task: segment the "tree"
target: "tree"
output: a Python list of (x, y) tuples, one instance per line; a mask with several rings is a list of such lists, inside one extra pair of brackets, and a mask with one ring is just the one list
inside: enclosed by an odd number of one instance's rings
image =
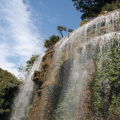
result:
[(61, 35), (63, 39), (63, 36), (62, 31), (66, 31), (68, 29), (66, 27), (62, 26), (57, 26), (57, 29), (60, 34), (61, 34)]
[(112, 2), (111, 4), (107, 3), (106, 4), (106, 5), (101, 8), (101, 10), (100, 14), (97, 15), (99, 16), (104, 15), (106, 10), (106, 12), (109, 12), (120, 8), (120, 0), (116, 1), (118, 2)]
[(107, 3), (112, 4), (110, 3), (118, 1), (116, 0), (71, 0), (74, 2), (74, 6), (76, 6), (76, 10), (78, 11), (78, 10), (84, 14), (81, 16), (82, 21), (83, 20), (86, 19), (88, 17), (93, 18), (97, 16), (100, 12), (102, 7)]
[(120, 8), (120, 5), (119, 0), (118, 1), (114, 3), (113, 1), (110, 5), (108, 2), (106, 5), (101, 8), (101, 11), (105, 11), (109, 12), (117, 9)]
[(52, 46), (51, 41), (48, 39), (46, 39), (44, 43), (44, 47), (48, 49), (49, 48)]
[(59, 36), (52, 35), (52, 36), (48, 38), (50, 39), (46, 39), (44, 43), (44, 47), (48, 48), (47, 49), (51, 47), (53, 45), (58, 41), (60, 40), (60, 37)]
[(32, 55), (30, 59), (30, 60), (27, 61), (26, 63), (27, 63), (26, 67), (26, 71), (33, 65), (35, 60), (40, 56), (38, 55), (34, 54), (36, 55)]
[(120, 9), (120, 0), (116, 0), (118, 1), (115, 3), (118, 9), (119, 7)]
[(30, 61), (29, 59), (26, 63), (26, 65), (21, 64), (20, 66), (19, 64), (18, 71), (18, 72), (22, 74), (18, 74), (20, 75), (18, 76), (20, 80), (24, 80), (26, 76), (27, 73), (25, 72), (30, 69), (30, 68), (34, 63), (34, 61), (40, 56), (38, 55), (34, 54), (36, 55), (32, 55), (30, 59)]
[(68, 32), (72, 32), (74, 30), (72, 29), (68, 29)]
[(61, 34), (62, 38), (63, 38), (62, 30), (63, 31), (72, 32), (74, 30), (72, 29), (68, 29), (67, 31), (67, 28), (63, 26), (57, 26), (57, 29), (60, 34)]
[(5, 117), (9, 117), (7, 115), (11, 112), (11, 108), (10, 108), (13, 102), (13, 98), (16, 96), (19, 89), (18, 88), (20, 84), (20, 81), (11, 73), (6, 70), (3, 70), (1, 67), (0, 70), (0, 120), (4, 120), (8, 119)]

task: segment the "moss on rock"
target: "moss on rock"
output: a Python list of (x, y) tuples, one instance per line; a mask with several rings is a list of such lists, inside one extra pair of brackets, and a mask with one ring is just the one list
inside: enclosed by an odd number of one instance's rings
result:
[[(120, 106), (116, 107), (115, 106), (119, 103), (120, 97), (120, 89), (119, 91), (120, 85), (120, 50), (118, 41), (113, 40), (112, 43), (107, 43), (103, 49), (101, 50), (103, 51), (98, 51), (95, 55), (96, 66), (96, 70), (95, 77), (92, 89), (93, 89), (93, 110), (95, 114), (98, 118), (103, 117), (105, 117), (107, 120), (108, 118), (109, 115), (109, 119), (112, 119), (112, 115), (115, 115), (117, 119), (118, 117), (119, 119), (119, 112)], [(109, 84), (109, 90), (107, 86), (104, 90), (104, 87), (105, 81), (107, 81), (108, 86)], [(105, 104), (106, 106), (108, 108), (105, 108)], [(106, 114), (104, 113), (107, 112)]]

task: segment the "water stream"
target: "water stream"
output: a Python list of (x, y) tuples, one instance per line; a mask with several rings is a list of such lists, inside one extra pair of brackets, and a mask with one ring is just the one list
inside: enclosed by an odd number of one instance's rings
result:
[[(89, 110), (90, 104), (89, 105), (90, 99), (89, 90), (88, 86), (91, 81), (91, 74), (93, 74), (95, 70), (94, 61), (93, 57), (97, 50), (98, 49), (100, 50), (100, 54), (102, 55), (104, 46), (108, 43), (110, 42), (111, 44), (114, 40), (120, 41), (120, 31), (119, 32), (120, 26), (119, 27), (120, 12), (118, 11), (114, 11), (114, 12), (103, 15), (94, 19), (80, 27), (63, 38), (55, 45), (54, 49), (54, 53), (53, 60), (55, 62), (50, 64), (54, 64), (54, 69), (50, 75), (51, 81), (57, 79), (55, 78), (59, 72), (57, 68), (61, 68), (61, 76), (59, 76), (62, 81), (62, 89), (56, 106), (53, 112), (52, 116), (52, 120), (87, 120), (88, 116), (92, 115)], [(26, 81), (24, 83), (20, 88), (20, 92), (16, 99), (15, 98), (14, 105), (12, 115), (10, 119), (11, 120), (24, 120), (26, 115), (27, 107), (29, 106), (29, 102), (32, 96), (33, 87), (34, 85), (31, 79), (31, 77), (34, 71), (41, 69), (39, 68), (41, 61), (42, 57), (38, 57), (40, 58), (36, 61), (26, 77)], [(102, 63), (102, 58), (101, 58), (99, 63), (99, 67), (101, 67)], [(118, 42), (118, 47), (119, 45), (120, 42)]]
[(18, 96), (15, 98), (14, 103), (12, 109), (12, 113), (10, 119), (11, 120), (25, 120), (27, 119), (26, 115), (28, 106), (30, 105), (30, 102), (32, 98), (33, 89), (34, 87), (34, 83), (31, 78), (32, 77), (35, 70), (37, 71), (40, 70), (40, 66), (42, 59), (43, 55), (40, 56), (36, 59), (38, 60), (36, 60), (31, 68), (27, 73), (25, 80), (21, 86), (20, 85)]
[[(90, 100), (88, 96), (89, 96), (89, 90), (88, 86), (91, 81), (91, 74), (95, 71), (94, 68), (94, 61), (93, 57), (98, 49), (100, 50), (102, 56), (102, 52), (104, 52), (104, 48), (106, 44), (110, 42), (110, 43), (115, 41), (114, 40), (120, 41), (120, 32), (119, 34), (120, 25), (119, 27), (120, 12), (116, 11), (113, 12), (106, 15), (103, 15), (94, 19), (80, 27), (68, 35), (61, 39), (61, 41), (56, 44), (55, 49), (54, 58), (53, 58), (56, 62), (54, 63), (57, 67), (62, 65), (65, 64), (64, 67), (61, 78), (63, 80), (63, 84), (62, 91), (60, 95), (61, 97), (59, 98), (57, 106), (53, 113), (52, 120), (84, 120), (88, 119), (88, 115), (90, 118), (90, 110), (87, 108), (90, 108)], [(56, 76), (55, 73), (57, 72), (53, 72), (50, 76)], [(102, 63), (102, 58), (101, 58), (99, 65), (100, 67)], [(65, 63), (61, 62), (65, 60)], [(67, 64), (71, 64), (72, 65), (67, 65)]]

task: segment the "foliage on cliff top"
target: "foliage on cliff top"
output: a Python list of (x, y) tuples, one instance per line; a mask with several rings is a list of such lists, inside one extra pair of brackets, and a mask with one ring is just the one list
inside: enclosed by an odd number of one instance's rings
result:
[[(18, 69), (18, 73), (19, 71), (24, 77), (26, 74), (26, 72), (29, 68), (30, 70), (30, 68), (34, 63), (34, 61), (40, 56), (38, 55), (34, 54), (36, 55), (32, 55), (30, 59), (25, 63), (27, 63), (25, 67), (23, 64), (19, 65)], [(23, 79), (22, 77), (21, 79)]]
[(26, 71), (33, 65), (35, 60), (40, 56), (38, 55), (32, 55), (30, 59), (30, 60), (27, 61), (26, 63), (27, 63), (26, 67)]
[(90, 21), (90, 18), (86, 18), (88, 19), (82, 21), (80, 24), (80, 26), (81, 26), (86, 23)]
[(14, 75), (7, 71), (0, 68), (0, 118), (2, 119), (3, 116), (6, 116), (4, 115), (10, 112), (10, 107), (13, 101), (13, 99), (17, 92), (18, 88), (20, 84), (20, 82)]
[[(112, 4), (106, 3), (102, 8), (101, 6), (101, 11), (96, 15), (99, 16), (104, 15), (106, 13), (120, 8), (120, 0), (119, 0), (115, 2), (110, 3)], [(89, 21), (90, 21), (90, 16), (86, 16), (87, 19), (83, 19), (81, 23), (80, 22), (80, 26), (81, 26)]]
[(49, 39), (46, 39), (44, 43), (44, 47), (48, 49), (49, 48), (53, 45), (58, 41), (60, 40), (60, 37), (55, 35), (51, 35), (53, 36), (49, 37)]
[(116, 1), (118, 2), (112, 2), (111, 4), (107, 3), (106, 5), (101, 8), (101, 12), (97, 15), (100, 16), (104, 14), (106, 13), (103, 11), (109, 12), (120, 8), (120, 0)]
[(93, 18), (97, 16), (100, 12), (102, 7), (105, 6), (106, 2), (107, 3), (111, 4), (112, 2), (116, 2), (116, 0), (71, 0), (74, 2), (74, 6), (75, 6), (77, 11), (79, 11), (83, 13), (81, 17), (82, 20), (86, 19), (88, 17)]
[(63, 31), (72, 32), (74, 30), (63, 26), (57, 26), (57, 29), (60, 34), (61, 34), (62, 38), (63, 38), (62, 30)]

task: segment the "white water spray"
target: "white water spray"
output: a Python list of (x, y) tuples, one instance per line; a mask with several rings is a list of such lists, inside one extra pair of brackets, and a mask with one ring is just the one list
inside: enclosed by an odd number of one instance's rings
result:
[(17, 97), (15, 98), (13, 107), (12, 108), (12, 113), (10, 119), (11, 120), (26, 120), (26, 116), (27, 108), (29, 105), (30, 101), (32, 98), (32, 94), (34, 86), (34, 83), (31, 78), (35, 70), (37, 71), (40, 70), (40, 66), (42, 59), (42, 58), (44, 54), (40, 56), (39, 56), (37, 60), (36, 60), (31, 68), (28, 72), (26, 76), (26, 78), (22, 85), (21, 85), (19, 89), (20, 89)]
[[(88, 81), (90, 78), (93, 71), (90, 69), (94, 68), (94, 62), (92, 58), (96, 51), (95, 47), (100, 49), (100, 53), (101, 55), (103, 51), (103, 47), (104, 47), (106, 43), (111, 42), (115, 39), (115, 40), (120, 41), (120, 34), (118, 29), (119, 27), (118, 25), (120, 12), (118, 11), (114, 11), (109, 14), (105, 15), (103, 15), (94, 19), (80, 27), (68, 35), (61, 39), (61, 41), (56, 44), (55, 49), (54, 57), (53, 59), (57, 62), (53, 63), (58, 67), (59, 65), (59, 67), (63, 64), (62, 61), (65, 62), (66, 59), (66, 62), (63, 70), (63, 74), (62, 79), (64, 80), (63, 82), (63, 91), (64, 91), (61, 95), (60, 99), (61, 103), (59, 103), (57, 108), (54, 113), (53, 118), (53, 120), (68, 120), (66, 119), (73, 120), (79, 120), (84, 119), (84, 120), (88, 119), (86, 117), (88, 113), (88, 109), (85, 102), (87, 102), (87, 95), (85, 95), (89, 93), (87, 86), (88, 86)], [(90, 52), (86, 50), (90, 47), (90, 45), (92, 50)], [(51, 75), (52, 77), (55, 76), (55, 70)], [(69, 63), (68, 64), (73, 64), (70, 66), (66, 64), (70, 61), (73, 61)], [(71, 100), (72, 98), (72, 100), (71, 104), (67, 99)], [(101, 61), (99, 67), (101, 67)], [(74, 90), (74, 93), (70, 92)], [(67, 83), (65, 82), (64, 81), (68, 81)]]
[[(91, 75), (94, 71), (94, 62), (92, 58), (94, 54), (96, 49), (95, 50), (96, 47), (100, 49), (100, 54), (102, 54), (103, 50), (103, 48), (107, 42), (113, 42), (111, 41), (115, 39), (119, 41), (120, 41), (120, 34), (117, 28), (119, 28), (118, 24), (120, 12), (116, 11), (106, 15), (103, 15), (94, 19), (80, 27), (63, 38), (55, 45), (54, 50), (53, 63), (50, 63), (55, 67), (51, 74), (50, 80), (56, 80), (57, 72), (58, 74), (57, 68), (63, 67), (61, 71), (61, 79), (63, 80), (63, 84), (62, 88), (59, 102), (57, 107), (53, 115), (53, 120), (78, 120), (87, 119), (88, 109), (85, 102), (87, 102), (87, 95), (89, 92), (87, 86), (88, 88), (88, 82), (91, 78), (90, 73)], [(15, 107), (10, 120), (18, 120), (25, 119), (27, 108), (29, 104), (29, 99), (30, 101), (31, 97), (33, 89), (33, 83), (30, 78), (34, 71), (34, 70), (38, 70), (39, 68), (35, 69), (40, 65), (41, 60), (37, 60), (40, 62), (38, 63), (36, 62), (33, 66), (29, 74), (26, 78), (28, 78), (24, 84), (20, 89), (20, 93), (16, 99), (15, 102)], [(92, 51), (87, 51), (91, 46)], [(100, 62), (99, 66), (101, 67), (101, 59)]]

